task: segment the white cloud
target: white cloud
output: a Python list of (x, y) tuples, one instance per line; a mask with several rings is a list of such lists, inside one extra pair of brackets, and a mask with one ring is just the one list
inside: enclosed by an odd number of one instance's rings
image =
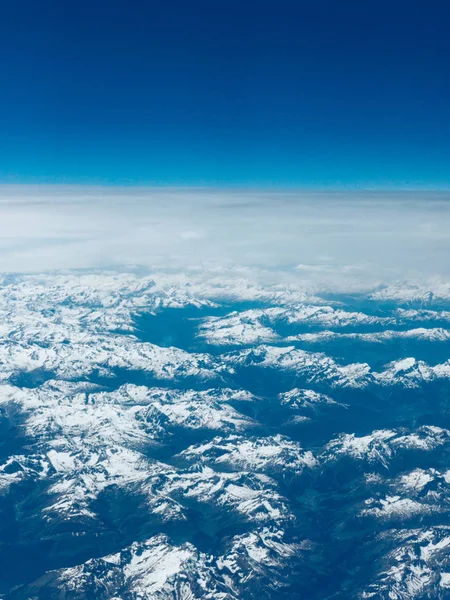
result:
[(342, 192), (336, 193), (235, 191), (195, 189), (71, 187), (45, 186), (0, 186), (0, 272), (41, 271), (70, 268), (119, 267), (132, 264), (152, 269), (173, 269), (202, 268), (234, 270), (244, 268), (273, 280), (303, 280), (305, 285), (356, 287), (405, 279), (420, 280), (431, 277), (448, 279), (450, 272), (448, 257), (450, 249), (450, 194), (434, 192), (427, 193), (407, 192), (384, 193)]
[(202, 232), (194, 231), (183, 231), (181, 234), (181, 239), (186, 240), (196, 240), (201, 239), (205, 236)]

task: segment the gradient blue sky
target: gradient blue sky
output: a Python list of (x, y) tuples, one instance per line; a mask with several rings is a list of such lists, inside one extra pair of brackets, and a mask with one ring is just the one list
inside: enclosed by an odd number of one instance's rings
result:
[(1, 75), (0, 112), (0, 182), (40, 182), (266, 186), (333, 187), (393, 187), (450, 188), (450, 5), (447, 0), (429, 1), (245, 0), (84, 1), (17, 0), (3, 3), (0, 21)]

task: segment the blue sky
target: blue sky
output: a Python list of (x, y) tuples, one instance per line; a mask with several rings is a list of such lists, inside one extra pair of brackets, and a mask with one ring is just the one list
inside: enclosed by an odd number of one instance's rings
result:
[(72, 3), (20, 0), (2, 6), (0, 29), (2, 91), (0, 95), (0, 181), (13, 182), (306, 187), (388, 187), (450, 188), (450, 5), (444, 1), (285, 1), (127, 1), (80, 0)]

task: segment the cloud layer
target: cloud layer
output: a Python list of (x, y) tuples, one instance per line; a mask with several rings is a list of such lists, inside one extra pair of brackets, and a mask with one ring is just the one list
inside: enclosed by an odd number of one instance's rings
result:
[(191, 269), (264, 273), (264, 277), (293, 279), (326, 286), (368, 286), (400, 280), (448, 279), (450, 268), (447, 258), (450, 250), (450, 193), (383, 192), (285, 192), (191, 189), (71, 187), (45, 186), (0, 186), (0, 272), (45, 271), (55, 269), (125, 267), (131, 265), (152, 269), (181, 270)]

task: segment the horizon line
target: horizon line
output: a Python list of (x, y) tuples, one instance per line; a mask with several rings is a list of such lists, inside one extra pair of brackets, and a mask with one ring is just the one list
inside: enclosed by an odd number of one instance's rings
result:
[(19, 188), (33, 190), (45, 188), (50, 189), (64, 189), (68, 190), (81, 188), (88, 189), (128, 190), (132, 189), (136, 190), (183, 191), (230, 191), (263, 192), (272, 193), (276, 192), (293, 193), (338, 193), (342, 192), (367, 193), (435, 193), (450, 193), (450, 186), (440, 186), (418, 187), (410, 185), (400, 186), (394, 185), (390, 186), (352, 185), (316, 185), (278, 184), (271, 185), (267, 184), (224, 184), (214, 183), (196, 184), (192, 183), (180, 184), (161, 183), (155, 182), (148, 183), (128, 182), (75, 182), (22, 182), (18, 181), (10, 182), (0, 180), (0, 190), (5, 190), (9, 188), (15, 189)]

